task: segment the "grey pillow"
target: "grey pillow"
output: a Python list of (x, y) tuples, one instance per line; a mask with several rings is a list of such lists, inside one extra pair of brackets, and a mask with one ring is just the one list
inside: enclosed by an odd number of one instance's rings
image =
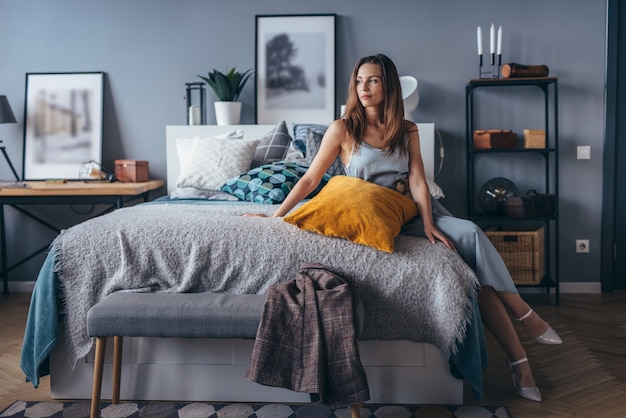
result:
[(251, 167), (256, 167), (270, 163), (284, 160), (292, 140), (285, 122), (284, 121), (279, 124), (262, 138), (260, 138), (260, 142), (256, 149), (252, 162)]
[[(321, 144), (322, 139), (324, 134), (317, 131), (311, 129), (307, 129), (304, 139), (306, 150), (305, 159), (304, 157), (305, 164), (310, 165), (318, 152)], [(326, 172), (328, 174), (332, 176), (339, 175), (345, 175), (345, 171), (342, 164), (341, 160), (338, 155), (336, 160), (332, 164)]]

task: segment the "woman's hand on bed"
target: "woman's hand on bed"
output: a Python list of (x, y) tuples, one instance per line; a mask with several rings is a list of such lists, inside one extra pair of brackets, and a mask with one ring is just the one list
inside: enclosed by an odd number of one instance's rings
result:
[(445, 246), (452, 250), (456, 251), (454, 244), (450, 241), (446, 235), (437, 228), (433, 227), (433, 228), (425, 230), (426, 237), (430, 242), (434, 244), (438, 241), (442, 242)]

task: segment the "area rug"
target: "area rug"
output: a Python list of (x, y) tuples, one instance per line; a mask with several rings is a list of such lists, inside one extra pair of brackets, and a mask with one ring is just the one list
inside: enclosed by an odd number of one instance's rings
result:
[[(291, 405), (277, 404), (221, 404), (166, 402), (124, 402), (115, 405), (105, 402), (101, 402), (101, 418), (300, 418), (350, 418), (350, 409), (333, 410), (324, 405), (314, 404)], [(361, 411), (360, 418), (408, 418), (412, 417), (439, 418), (510, 418), (506, 406), (438, 406), (416, 405), (365, 405)], [(66, 402), (49, 401), (45, 402), (33, 402), (17, 401), (0, 413), (1, 418), (89, 418), (90, 401)]]

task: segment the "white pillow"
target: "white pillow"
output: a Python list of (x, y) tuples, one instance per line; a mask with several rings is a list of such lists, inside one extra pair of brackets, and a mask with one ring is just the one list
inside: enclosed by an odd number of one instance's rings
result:
[[(176, 138), (176, 146), (177, 154), (179, 162), (179, 166), (181, 167), (190, 159), (192, 142), (193, 138)], [(211, 138), (205, 138), (208, 140)]]
[(192, 139), (189, 154), (185, 154), (186, 150), (181, 154), (179, 149), (179, 158), (181, 158), (181, 173), (177, 183), (177, 187), (192, 187), (209, 190), (219, 190), (224, 183), (231, 178), (249, 170), (259, 140), (225, 139), (212, 138), (210, 139), (197, 137)]
[(427, 178), (427, 182), (429, 187), (430, 194), (436, 199), (440, 199), (444, 197), (445, 197), (443, 191), (439, 185), (432, 180), (428, 179)]
[[(176, 138), (176, 147), (180, 165), (182, 167), (184, 162), (188, 161), (191, 154), (192, 139), (197, 138), (210, 140), (211, 138), (202, 137), (195, 137), (193, 138)], [(234, 130), (217, 135), (212, 138), (225, 139), (244, 139), (244, 134), (243, 130)]]
[(244, 131), (242, 130), (236, 130), (228, 132), (227, 132), (220, 134), (214, 136), (213, 138), (222, 139), (243, 139), (244, 137)]

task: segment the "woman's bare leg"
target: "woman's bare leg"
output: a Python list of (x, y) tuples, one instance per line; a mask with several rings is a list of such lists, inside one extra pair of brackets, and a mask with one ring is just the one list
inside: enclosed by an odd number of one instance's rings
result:
[[(480, 311), (483, 323), (494, 336), (504, 350), (511, 362), (513, 362), (527, 357), (525, 350), (520, 341), (508, 311), (503, 301), (498, 294), (492, 287), (484, 286), (478, 294), (478, 299)], [(536, 386), (535, 385), (529, 363), (526, 362), (514, 367), (515, 371), (520, 379), (520, 383), (522, 387)]]
[[(520, 294), (504, 292), (497, 292), (497, 294), (515, 318), (520, 318), (529, 312), (531, 308), (521, 297)], [(525, 330), (533, 337), (541, 335), (549, 328), (549, 324), (542, 319), (535, 311), (530, 316), (523, 320), (521, 323)]]

